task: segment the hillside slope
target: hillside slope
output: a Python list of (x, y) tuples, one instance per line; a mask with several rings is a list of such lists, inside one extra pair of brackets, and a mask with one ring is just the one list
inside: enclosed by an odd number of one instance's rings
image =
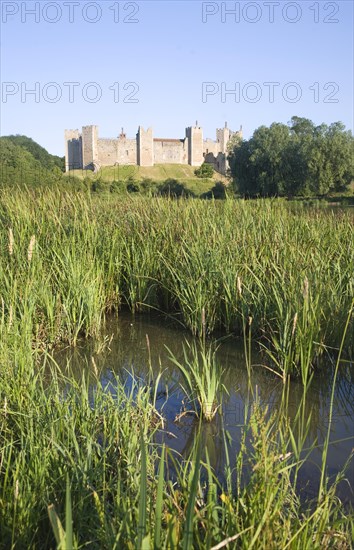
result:
[(64, 157), (60, 157), (55, 155), (50, 154), (47, 150), (32, 139), (24, 135), (20, 135), (12, 135), (6, 136), (3, 138), (9, 140), (16, 145), (21, 147), (33, 155), (34, 158), (39, 161), (44, 168), (51, 169), (57, 166), (61, 171), (65, 171), (65, 161)]
[(161, 183), (167, 180), (177, 180), (194, 193), (198, 195), (210, 191), (218, 180), (228, 185), (228, 179), (215, 171), (213, 178), (199, 178), (194, 175), (195, 168), (189, 165), (169, 164), (158, 164), (151, 167), (133, 166), (115, 166), (103, 167), (96, 173), (86, 170), (74, 170), (70, 172), (70, 176), (76, 176), (83, 179), (88, 178), (94, 180), (99, 179), (107, 183), (111, 183), (114, 181), (125, 181), (132, 179), (139, 183), (144, 180), (151, 180), (157, 183)]
[(61, 159), (49, 154), (46, 150), (31, 139), (24, 136), (11, 136), (7, 137), (0, 137), (0, 184), (5, 185), (34, 185), (42, 183), (46, 183), (50, 184), (63, 177), (63, 173), (60, 167)]

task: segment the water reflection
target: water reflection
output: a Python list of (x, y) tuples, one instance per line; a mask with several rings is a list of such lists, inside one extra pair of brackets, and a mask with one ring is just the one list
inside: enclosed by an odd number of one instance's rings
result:
[[(169, 360), (168, 347), (178, 360), (183, 360), (183, 340), (192, 341), (190, 334), (176, 327), (168, 320), (145, 315), (133, 317), (125, 312), (108, 322), (105, 329), (106, 343), (89, 341), (74, 349), (68, 348), (58, 352), (56, 359), (63, 369), (67, 363), (79, 380), (84, 368), (91, 368), (93, 356), (96, 367), (102, 374), (101, 380), (103, 385), (109, 384), (113, 373), (118, 373), (129, 387), (132, 382), (132, 374), (144, 383), (163, 373), (158, 389), (157, 404), (166, 421), (165, 430), (158, 435), (158, 440), (185, 457), (192, 448), (199, 425), (198, 421), (193, 414), (184, 414), (178, 423), (175, 416), (191, 407), (182, 390), (180, 373)], [(217, 357), (223, 376), (223, 382), (228, 391), (223, 393), (221, 410), (212, 423), (202, 423), (202, 445), (207, 449), (210, 462), (219, 476), (223, 476), (225, 464), (225, 447), (224, 434), (226, 429), (230, 436), (229, 455), (235, 467), (235, 454), (239, 451), (241, 431), (248, 408), (256, 394), (263, 408), (268, 407), (270, 413), (281, 409), (283, 398), (283, 382), (262, 366), (262, 358), (253, 350), (252, 361), (255, 365), (252, 374), (252, 389), (249, 385), (242, 342), (230, 338), (223, 341), (217, 351)], [(322, 443), (327, 433), (333, 369), (324, 368), (314, 379), (305, 402), (302, 402), (303, 390), (301, 383), (295, 380), (291, 381), (287, 411), (290, 421), (294, 419), (301, 405), (305, 419), (310, 419), (306, 444), (310, 447), (315, 441), (317, 446), (301, 471), (302, 484), (306, 486), (307, 494), (315, 494), (319, 477), (318, 465), (321, 461)], [(328, 456), (328, 473), (334, 476), (346, 462), (354, 443), (353, 411), (354, 405), (352, 367), (351, 363), (344, 363), (339, 373), (335, 394), (331, 432), (331, 443)], [(341, 498), (353, 501), (353, 496), (347, 484), (343, 484)], [(353, 465), (349, 474), (354, 479)]]

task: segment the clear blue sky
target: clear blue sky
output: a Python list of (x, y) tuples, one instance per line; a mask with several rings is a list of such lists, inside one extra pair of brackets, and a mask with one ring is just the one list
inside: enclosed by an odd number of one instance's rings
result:
[[(100, 137), (116, 137), (123, 126), (128, 136), (134, 137), (139, 124), (145, 127), (153, 126), (155, 137), (183, 137), (185, 128), (197, 120), (204, 130), (204, 136), (215, 138), (215, 128), (223, 126), (227, 119), (230, 128), (237, 130), (242, 123), (246, 139), (258, 126), (276, 121), (287, 123), (293, 115), (309, 117), (317, 124), (341, 120), (351, 130), (353, 122), (353, 5), (351, 1), (307, 1), (289, 2), (285, 0), (248, 2), (152, 1), (130, 2), (109, 0), (97, 2), (76, 1), (2, 2), (1, 36), (2, 58), (1, 134), (26, 134), (55, 154), (64, 155), (64, 128), (73, 129), (90, 124), (98, 124)], [(26, 10), (37, 9), (37, 22)], [(26, 95), (26, 90), (35, 89), (39, 95)], [(88, 101), (94, 99), (99, 90), (101, 97), (96, 103)], [(234, 88), (239, 95), (223, 93)], [(96, 83), (94, 87), (84, 86), (91, 82)], [(232, 15), (224, 10), (236, 10)], [(70, 86), (74, 97), (69, 98)], [(130, 82), (137, 83), (124, 89)]]

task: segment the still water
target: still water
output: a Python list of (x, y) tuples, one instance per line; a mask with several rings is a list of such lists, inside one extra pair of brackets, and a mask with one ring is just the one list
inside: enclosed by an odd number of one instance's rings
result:
[[(184, 415), (179, 421), (175, 421), (178, 414), (192, 407), (181, 387), (182, 378), (178, 370), (170, 361), (167, 346), (176, 358), (183, 361), (183, 342), (193, 340), (190, 335), (168, 319), (144, 314), (133, 317), (130, 313), (121, 312), (118, 318), (114, 317), (107, 322), (105, 330), (105, 341), (85, 341), (75, 348), (67, 348), (58, 352), (55, 359), (63, 368), (68, 365), (79, 376), (83, 369), (92, 364), (92, 356), (101, 374), (101, 383), (106, 387), (117, 373), (126, 383), (128, 388), (132, 384), (133, 376), (144, 384), (163, 371), (157, 397), (157, 407), (165, 420), (164, 429), (159, 432), (157, 438), (182, 456), (188, 456), (198, 428), (198, 422), (193, 414)], [(219, 477), (223, 478), (225, 467), (225, 435), (227, 431), (231, 467), (235, 466), (236, 454), (239, 449), (241, 432), (245, 419), (245, 411), (256, 395), (264, 408), (268, 407), (270, 413), (279, 409), (282, 400), (283, 384), (281, 380), (264, 367), (264, 358), (257, 353), (256, 348), (252, 352), (252, 372), (251, 385), (248, 380), (243, 342), (232, 338), (220, 340), (216, 356), (222, 372), (222, 380), (227, 391), (223, 392), (222, 407), (213, 422), (202, 424), (202, 441), (208, 452), (211, 463)], [(300, 471), (301, 490), (305, 498), (313, 496), (317, 493), (323, 441), (327, 433), (333, 370), (324, 366), (313, 380), (305, 404), (306, 418), (311, 418), (305, 448), (316, 445)], [(334, 476), (344, 466), (354, 446), (354, 382), (353, 363), (345, 362), (341, 366), (336, 386), (327, 467), (328, 476)], [(288, 415), (290, 420), (294, 418), (300, 406), (303, 390), (300, 382), (292, 381), (290, 386)], [(353, 493), (347, 482), (340, 485), (339, 496), (346, 502), (354, 502)], [(347, 474), (348, 481), (354, 486), (354, 467), (352, 461)]]

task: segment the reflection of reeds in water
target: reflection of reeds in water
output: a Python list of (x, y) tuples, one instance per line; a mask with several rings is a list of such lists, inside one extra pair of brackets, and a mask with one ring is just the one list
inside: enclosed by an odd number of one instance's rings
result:
[[(128, 373), (133, 370), (143, 383), (148, 383), (151, 374), (149, 366), (149, 355), (146, 342), (146, 334), (149, 333), (151, 361), (154, 380), (159, 376), (161, 365), (163, 365), (159, 406), (163, 404), (168, 410), (171, 417), (181, 412), (179, 402), (175, 399), (164, 404), (167, 397), (173, 396), (180, 386), (181, 374), (179, 370), (169, 365), (168, 354), (164, 344), (168, 345), (179, 362), (183, 362), (183, 353), (182, 344), (185, 332), (167, 326), (163, 319), (154, 317), (150, 319), (145, 316), (133, 317), (127, 312), (117, 321), (113, 316), (109, 321), (106, 328), (109, 338), (102, 341), (88, 340), (81, 346), (66, 349), (59, 353), (57, 358), (65, 372), (66, 361), (70, 363), (70, 369), (75, 372), (78, 381), (81, 377), (82, 369), (89, 370), (93, 356), (99, 372), (103, 374), (103, 380), (109, 380), (109, 371), (118, 372), (123, 380), (129, 378)], [(227, 429), (233, 430), (233, 426), (243, 423), (244, 409), (246, 404), (250, 399), (249, 379), (246, 373), (244, 348), (241, 342), (228, 339), (216, 349), (216, 359), (223, 373), (222, 381), (229, 393), (222, 392), (222, 415), (225, 420)], [(328, 410), (333, 372), (331, 366), (320, 366), (306, 394), (306, 399), (303, 403), (303, 385), (299, 379), (291, 379), (289, 383), (289, 397), (286, 407), (286, 413), (292, 426), (300, 408), (304, 412), (304, 417), (311, 420), (308, 433), (308, 440), (312, 442), (317, 438), (319, 444), (323, 441), (327, 430)], [(262, 366), (262, 358), (253, 347), (252, 352), (252, 375), (251, 379), (253, 391), (257, 390), (260, 403), (271, 411), (283, 411), (284, 387), (283, 381)], [(339, 371), (335, 399), (335, 411), (346, 415), (349, 421), (352, 404), (351, 395), (352, 391), (351, 372), (349, 364), (344, 363)], [(187, 442), (194, 438), (195, 427), (190, 418), (184, 424), (184, 438)], [(180, 422), (179, 434), (183, 426)]]
[[(308, 503), (301, 502), (296, 488), (303, 461), (303, 435), (306, 430), (298, 431), (286, 419), (286, 394), (289, 382), (279, 384), (284, 393), (282, 417), (272, 413), (257, 398), (244, 418), (240, 450), (236, 453), (230, 450), (229, 437), (223, 428), (221, 415), (217, 415), (212, 422), (196, 422), (182, 457), (168, 449), (160, 449), (154, 442), (156, 433), (163, 425), (154, 405), (158, 383), (152, 388), (133, 378), (129, 390), (113, 372), (108, 384), (102, 385), (94, 372), (85, 371), (76, 382), (69, 369), (63, 374), (52, 364), (46, 386), (42, 383), (43, 372), (36, 367), (33, 358), (25, 359), (21, 348), (15, 349), (12, 356), (4, 355), (3, 342), (0, 346), (2, 371), (0, 402), (0, 436), (2, 444), (0, 480), (3, 505), (0, 509), (0, 522), (4, 544), (9, 547), (16, 545), (23, 547), (54, 547), (51, 524), (58, 544), (66, 539), (74, 548), (97, 541), (97, 547), (122, 548), (189, 548), (221, 548), (236, 544), (242, 548), (305, 548), (340, 547), (349, 550), (351, 520), (334, 493), (345, 473), (340, 473), (331, 485), (323, 480), (319, 499)], [(214, 472), (219, 466), (219, 446), (223, 440), (227, 458), (225, 476), (218, 478)], [(326, 459), (319, 468), (325, 473)], [(304, 415), (298, 415), (297, 423), (301, 423)], [(232, 484), (234, 471), (238, 485)]]

